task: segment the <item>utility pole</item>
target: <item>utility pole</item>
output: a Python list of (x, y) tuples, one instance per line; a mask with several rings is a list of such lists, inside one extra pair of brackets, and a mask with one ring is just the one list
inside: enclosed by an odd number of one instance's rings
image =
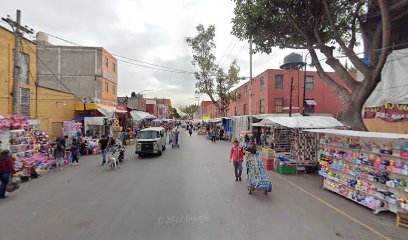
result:
[(253, 128), (253, 110), (252, 103), (253, 91), (252, 80), (253, 82), (252, 75), (252, 35), (249, 40), (249, 48), (250, 66), (250, 96), (249, 101), (250, 119), (250, 131), (252, 134)]
[(21, 26), (21, 11), (17, 9), (16, 16), (16, 22), (8, 16), (7, 18), (2, 18), (2, 20), (6, 22), (10, 25), (14, 32), (15, 40), (15, 45), (13, 57), (13, 89), (12, 98), (13, 112), (12, 110), (13, 115), (20, 115), (20, 106), (19, 99), (20, 101), (19, 83), (20, 83), (19, 79), (21, 66), (20, 65), (20, 58), (21, 60), (20, 51), (21, 46), (20, 41), (22, 36), (22, 32), (31, 34), (34, 32), (26, 27), (28, 26)]
[(292, 100), (293, 90), (293, 77), (291, 78), (290, 89), (290, 102), (289, 113), (289, 117), (291, 117), (292, 113), (292, 102), (293, 98)]
[(304, 77), (303, 94), (303, 106), (302, 111), (303, 109), (303, 115), (305, 115), (306, 111), (306, 87), (307, 71), (307, 58), (310, 53), (311, 52), (308, 52), (305, 57), (305, 64)]

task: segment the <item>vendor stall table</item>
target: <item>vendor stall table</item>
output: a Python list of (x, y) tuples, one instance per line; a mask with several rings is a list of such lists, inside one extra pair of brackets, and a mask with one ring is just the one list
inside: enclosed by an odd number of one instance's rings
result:
[(323, 187), (371, 209), (376, 214), (381, 211), (390, 211), (396, 213), (408, 213), (408, 135), (384, 133), (364, 132), (345, 130), (321, 129), (319, 130), (307, 130), (312, 133), (315, 133), (320, 142), (319, 158), (321, 167), (320, 168), (319, 174), (324, 177)]

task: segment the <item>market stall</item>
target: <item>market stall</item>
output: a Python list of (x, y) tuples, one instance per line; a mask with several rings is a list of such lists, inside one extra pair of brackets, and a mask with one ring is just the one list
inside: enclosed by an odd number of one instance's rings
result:
[(277, 166), (278, 172), (283, 173), (292, 174), (298, 171), (311, 171), (317, 167), (316, 153), (317, 145), (314, 135), (307, 132), (303, 132), (304, 129), (313, 129), (334, 128), (343, 126), (343, 124), (334, 118), (325, 116), (302, 116), (298, 117), (264, 117), (259, 123), (255, 123), (254, 126), (268, 127), (271, 134), (270, 138), (271, 146), (275, 153), (275, 163), (278, 165), (284, 165), (291, 170), (279, 171), (283, 167)]
[(103, 135), (111, 135), (111, 130), (110, 126), (106, 124), (106, 122), (105, 117), (85, 117), (84, 120), (84, 127), (85, 135), (88, 137), (93, 136), (91, 137), (98, 138)]
[(50, 169), (55, 166), (55, 159), (53, 155), (55, 145), (50, 143), (47, 134), (36, 129), (31, 125), (25, 117), (17, 116), (0, 117), (0, 137), (1, 141), (0, 150), (5, 149), (9, 150), (12, 157), (16, 160), (14, 166), (16, 173), (13, 177), (13, 181), (27, 181), (31, 178), (35, 178), (39, 175), (46, 172)]
[(311, 133), (315, 133), (320, 142), (319, 153), (319, 161), (321, 166), (319, 174), (324, 177), (323, 188), (330, 190), (371, 209), (376, 213), (383, 211), (390, 211), (396, 213), (406, 213), (408, 209), (408, 135), (387, 133), (353, 131), (349, 130), (319, 129), (321, 130), (307, 130)]

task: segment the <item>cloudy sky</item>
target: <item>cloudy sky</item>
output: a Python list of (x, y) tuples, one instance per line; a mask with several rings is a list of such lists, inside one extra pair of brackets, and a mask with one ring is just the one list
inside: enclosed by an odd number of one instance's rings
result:
[[(194, 71), (191, 62), (191, 51), (185, 42), (186, 37), (196, 35), (195, 27), (199, 24), (209, 25), (213, 23), (216, 27), (216, 41), (217, 47), (215, 51), (217, 62), (226, 68), (234, 59), (238, 60), (242, 76), (249, 76), (249, 61), (248, 44), (240, 41), (230, 34), (232, 26), (231, 21), (233, 14), (234, 2), (230, 0), (120, 0), (113, 1), (109, 0), (2, 0), (0, 11), (0, 17), (10, 15), (14, 18), (16, 9), (20, 9), (22, 13), (22, 23), (32, 28), (36, 31), (42, 31), (82, 45), (103, 47), (113, 54), (119, 55), (146, 62), (189, 71)], [(167, 72), (136, 66), (123, 62), (119, 62), (119, 96), (129, 95), (133, 91), (137, 92), (147, 89), (152, 89), (146, 92), (146, 97), (160, 97), (171, 98), (176, 107), (194, 103), (194, 86), (195, 80), (193, 75)], [(293, 51), (287, 50), (274, 49), (271, 55), (259, 54), (255, 55), (253, 59), (254, 77), (268, 68), (279, 68), (284, 56)], [(50, 42), (54, 44), (68, 44), (50, 37)], [(201, 96), (201, 100), (205, 100), (206, 96)]]

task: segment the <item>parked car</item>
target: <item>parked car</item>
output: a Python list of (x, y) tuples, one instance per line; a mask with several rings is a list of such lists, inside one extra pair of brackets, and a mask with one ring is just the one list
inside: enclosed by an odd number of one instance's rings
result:
[(166, 148), (166, 138), (165, 129), (162, 127), (151, 127), (141, 130), (137, 133), (135, 145), (136, 149), (135, 153), (142, 157), (145, 155), (149, 154), (153, 154), (162, 155), (162, 153)]

